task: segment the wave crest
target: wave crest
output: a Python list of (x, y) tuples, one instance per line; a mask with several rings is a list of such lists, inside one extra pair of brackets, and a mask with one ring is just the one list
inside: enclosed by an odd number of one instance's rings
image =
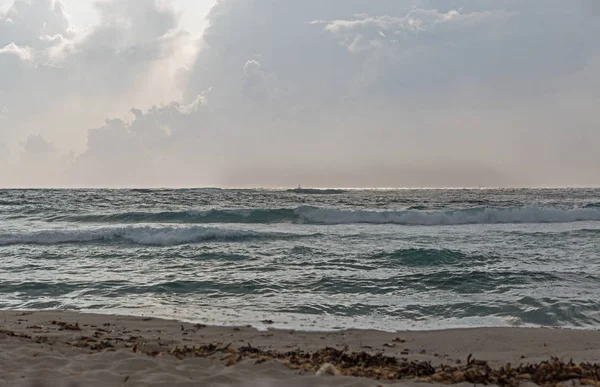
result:
[(215, 241), (230, 242), (258, 239), (279, 239), (304, 237), (300, 235), (277, 233), (265, 233), (242, 230), (231, 230), (198, 226), (192, 227), (133, 227), (107, 228), (88, 230), (49, 230), (26, 233), (0, 234), (0, 246), (17, 245), (46, 245), (80, 243), (121, 243), (162, 246), (177, 245)]
[(449, 225), (515, 223), (560, 223), (586, 221), (600, 221), (600, 207), (573, 208), (569, 209), (530, 205), (519, 207), (493, 208), (485, 207), (448, 211), (429, 211), (413, 208), (395, 211), (359, 210), (346, 210), (308, 206), (294, 208), (234, 209), (220, 209), (196, 211), (164, 212), (130, 212), (110, 214), (97, 214), (57, 216), (45, 220), (52, 222), (62, 221), (90, 223), (187, 223), (192, 224), (229, 223), (255, 224), (266, 223), (294, 223), (327, 225), (361, 223), (374, 224), (423, 225)]
[(63, 221), (89, 223), (200, 223), (198, 224), (207, 223), (274, 223), (293, 222), (297, 217), (293, 209), (215, 209), (213, 210), (203, 210), (152, 212), (129, 212), (109, 214), (92, 214), (78, 215), (56, 216), (45, 220), (52, 222)]

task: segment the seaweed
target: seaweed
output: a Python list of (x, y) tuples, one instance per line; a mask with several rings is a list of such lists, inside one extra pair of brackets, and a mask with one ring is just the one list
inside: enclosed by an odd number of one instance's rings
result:
[[(505, 387), (514, 387), (523, 382), (528, 382), (543, 386), (555, 386), (567, 381), (577, 381), (581, 384), (600, 387), (600, 364), (587, 362), (575, 363), (572, 359), (568, 361), (554, 357), (549, 360), (536, 363), (520, 364), (514, 368), (510, 363), (500, 367), (493, 367), (485, 360), (476, 359), (470, 354), (465, 361), (456, 360), (455, 365), (434, 365), (429, 361), (408, 360), (376, 353), (326, 347), (313, 352), (294, 350), (286, 352), (256, 348), (249, 343), (236, 349), (230, 344), (208, 344), (197, 346), (180, 345), (165, 348), (166, 344), (155, 344), (146, 342), (142, 336), (130, 336), (126, 338), (108, 338), (100, 341), (95, 337), (79, 336), (72, 342), (65, 342), (72, 346), (84, 348), (94, 351), (113, 351), (117, 349), (116, 345), (121, 342), (134, 352), (150, 356), (171, 355), (181, 360), (190, 357), (225, 360), (227, 366), (232, 366), (242, 361), (251, 360), (257, 365), (268, 361), (278, 361), (295, 370), (318, 374), (339, 375), (361, 377), (384, 381), (411, 380), (446, 384), (469, 383), (486, 385), (493, 384)], [(0, 329), (0, 333), (8, 336), (35, 341), (39, 343), (48, 342), (48, 336), (32, 336), (7, 330)], [(79, 325), (52, 321), (61, 329), (78, 330)], [(399, 339), (393, 342), (404, 342)]]

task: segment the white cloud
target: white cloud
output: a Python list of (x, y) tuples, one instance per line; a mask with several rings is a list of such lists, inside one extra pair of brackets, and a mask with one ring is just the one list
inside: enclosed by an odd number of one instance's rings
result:
[(17, 57), (22, 61), (32, 61), (33, 57), (31, 48), (27, 47), (20, 47), (13, 43), (12, 43), (0, 48), (0, 55), (13, 55)]
[(260, 63), (255, 60), (248, 60), (244, 66), (244, 72), (247, 77), (252, 76), (260, 71)]
[[(130, 105), (149, 106), (162, 100), (170, 101), (181, 94), (173, 82), (178, 67), (187, 64), (193, 52), (189, 35), (180, 29), (175, 12), (153, 1), (137, 0), (115, 0), (98, 3), (99, 24), (83, 29), (74, 28), (61, 2), (48, 0), (17, 0), (4, 13), (0, 13), (0, 77), (0, 105), (6, 106), (11, 115), (0, 127), (0, 139), (16, 148), (19, 140), (33, 133), (40, 133), (54, 142), (58, 149), (81, 151), (85, 143), (86, 129), (101, 122), (108, 116), (123, 116)], [(9, 55), (21, 59), (20, 63), (7, 57)]]
[(20, 46), (24, 45), (39, 49), (46, 48), (47, 44), (41, 37), (59, 35), (67, 38), (73, 36), (73, 32), (68, 18), (63, 5), (60, 1), (48, 0), (17, 0), (4, 13), (0, 13), (0, 45), (4, 45), (12, 43)]

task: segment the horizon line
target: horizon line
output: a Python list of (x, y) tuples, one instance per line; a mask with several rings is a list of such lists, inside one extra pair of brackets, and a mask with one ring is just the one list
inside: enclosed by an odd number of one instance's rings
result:
[[(264, 190), (281, 191), (297, 189), (299, 187), (283, 186), (70, 186), (24, 186), (4, 187), (0, 186), (0, 190), (196, 190), (203, 189), (226, 190)], [(314, 186), (304, 187), (301, 189), (328, 190), (367, 191), (418, 190), (498, 190), (521, 189), (600, 189), (600, 186), (572, 185), (540, 185), (538, 186), (446, 186), (435, 187), (429, 186), (419, 187), (415, 186), (395, 187), (332, 187)]]

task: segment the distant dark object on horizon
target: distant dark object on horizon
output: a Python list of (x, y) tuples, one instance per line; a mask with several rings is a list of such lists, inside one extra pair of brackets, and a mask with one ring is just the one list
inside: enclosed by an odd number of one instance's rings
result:
[(342, 194), (347, 192), (347, 191), (339, 189), (323, 189), (305, 188), (301, 188), (301, 186), (298, 186), (298, 187), (294, 189), (289, 189), (285, 191), (294, 193), (303, 194)]

